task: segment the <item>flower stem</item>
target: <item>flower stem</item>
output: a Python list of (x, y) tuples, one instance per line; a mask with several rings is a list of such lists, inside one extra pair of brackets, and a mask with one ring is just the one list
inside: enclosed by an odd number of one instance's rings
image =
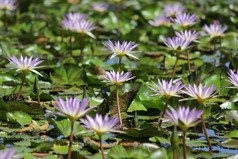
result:
[(219, 41), (220, 45), (220, 49), (219, 47), (220, 51), (220, 57), (221, 55), (220, 60), (221, 64), (222, 62), (222, 41), (221, 37)]
[(17, 97), (16, 101), (20, 101), (19, 100), (24, 83), (26, 74), (23, 70), (23, 76), (21, 86)]
[(117, 21), (118, 29), (119, 33), (121, 29), (120, 23), (119, 12), (119, 2), (116, 7), (116, 15)]
[(104, 150), (102, 144), (101, 134), (100, 136), (99, 134), (99, 139), (101, 152), (102, 154), (102, 158), (105, 159)]
[(222, 48), (222, 41), (221, 37), (219, 41), (220, 45), (220, 51)]
[(202, 125), (204, 130), (205, 136), (209, 146), (209, 150), (212, 151), (212, 144), (211, 146), (210, 140), (207, 133), (205, 124), (203, 116), (203, 114), (201, 115)]
[(214, 43), (214, 54), (215, 56), (214, 63), (216, 66), (216, 60), (217, 48), (216, 44), (217, 40), (215, 38)]
[(120, 109), (119, 96), (118, 90), (119, 86), (116, 86), (116, 94), (117, 106), (119, 119), (120, 121), (120, 125), (122, 125), (122, 119)]
[(6, 9), (4, 11), (4, 22), (5, 32), (9, 31), (8, 30), (7, 18)]
[(179, 58), (180, 54), (178, 53), (177, 52), (176, 60), (173, 72), (172, 77), (173, 80), (175, 75), (177, 65), (178, 63)]
[(40, 95), (38, 95), (37, 98), (38, 103), (40, 106)]
[(137, 111), (134, 111), (134, 127), (138, 128), (138, 120)]
[(176, 159), (176, 149), (173, 149), (173, 159)]
[(160, 128), (162, 124), (162, 120), (161, 117), (162, 119), (164, 115), (168, 105), (168, 98), (166, 98), (166, 101), (163, 113), (160, 118), (160, 121), (159, 126)]
[(190, 59), (189, 56), (189, 49), (187, 49), (187, 60), (189, 72), (191, 74)]
[(214, 41), (214, 55), (216, 55), (216, 38)]
[[(207, 133), (205, 124), (203, 114), (201, 116), (202, 124), (205, 135), (207, 141), (209, 146), (209, 150), (212, 151), (212, 145), (211, 144)], [(200, 103), (201, 110), (203, 108), (202, 105), (203, 107), (203, 103)]]
[(81, 40), (80, 45), (80, 61), (84, 60), (83, 59), (83, 55), (84, 41), (84, 35), (81, 35), (81, 37), (80, 42)]
[(184, 130), (183, 135), (183, 153), (184, 159), (187, 159), (186, 150), (186, 132)]
[(62, 30), (61, 33), (61, 43), (65, 42), (64, 41), (64, 30)]
[(122, 57), (119, 57), (119, 58), (118, 71), (119, 73), (120, 71), (121, 63)]
[(70, 53), (72, 57), (72, 32), (70, 30), (69, 44), (70, 42)]
[(71, 151), (73, 139), (73, 132), (74, 122), (72, 119), (71, 124), (71, 129), (70, 138), (69, 145), (68, 154), (68, 158), (66, 159), (71, 159)]

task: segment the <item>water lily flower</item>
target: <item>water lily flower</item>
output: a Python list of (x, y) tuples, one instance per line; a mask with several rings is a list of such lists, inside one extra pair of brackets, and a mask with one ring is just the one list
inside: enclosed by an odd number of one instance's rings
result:
[[(198, 88), (194, 83), (194, 86), (190, 85), (190, 84), (185, 87), (186, 91), (181, 90), (181, 92), (186, 94), (192, 97), (193, 98), (185, 98), (178, 101), (180, 101), (192, 99), (195, 99), (200, 103), (201, 109), (203, 104), (207, 99), (211, 98), (214, 98), (218, 96), (219, 95), (216, 95), (221, 89), (213, 93), (214, 89), (215, 91), (216, 86), (211, 85), (213, 86), (207, 87), (205, 84), (204, 86), (200, 83)], [(205, 124), (204, 120), (203, 115), (201, 115), (201, 119), (203, 128), (205, 135), (207, 141), (209, 146), (209, 149), (212, 150), (212, 146), (207, 133)]]
[(86, 115), (86, 119), (80, 119), (81, 121), (84, 125), (81, 125), (87, 129), (89, 129), (90, 132), (95, 132), (99, 135), (102, 135), (107, 132), (112, 132), (121, 133), (123, 132), (115, 129), (117, 129), (122, 126), (117, 123), (119, 123), (119, 119), (115, 117), (109, 118), (108, 114), (106, 114), (104, 118), (100, 114), (96, 114), (95, 118), (94, 119), (88, 115)]
[(3, 150), (1, 150), (0, 153), (0, 159), (19, 159), (23, 156), (21, 155), (19, 155), (14, 157), (14, 156), (16, 153), (16, 151), (15, 150), (5, 149)]
[(189, 43), (190, 45), (191, 41), (187, 41), (177, 37), (172, 37), (174, 38), (167, 38), (167, 40), (163, 41), (166, 46), (170, 49), (174, 51), (175, 51), (176, 55), (176, 59), (172, 75), (172, 79), (174, 78), (176, 70), (178, 63), (179, 57), (181, 52), (188, 48), (189, 48)]
[(65, 19), (61, 21), (61, 24), (62, 28), (66, 29), (64, 30), (75, 31), (73, 30), (74, 28), (74, 22), (67, 20), (66, 21)]
[(70, 13), (66, 14), (65, 18), (61, 21), (61, 25), (64, 29), (68, 30), (73, 31), (73, 30), (75, 23), (86, 19), (87, 15), (86, 14), (76, 13)]
[(118, 88), (121, 83), (129, 80), (135, 78), (130, 76), (132, 76), (131, 72), (126, 72), (125, 75), (123, 70), (120, 74), (120, 71), (116, 72), (113, 70), (114, 71), (106, 72), (106, 76), (104, 76), (105, 79), (106, 80), (101, 82), (109, 82), (113, 83), (116, 87), (116, 93), (117, 105), (118, 113), (120, 124), (121, 126), (122, 124), (122, 119), (120, 110), (119, 97)]
[(106, 114), (104, 118), (100, 114), (96, 114), (95, 118), (94, 119), (91, 117), (87, 115), (86, 118), (87, 119), (80, 119), (83, 124), (85, 124), (81, 126), (84, 127), (87, 129), (89, 129), (90, 130), (85, 132), (96, 132), (99, 137), (100, 146), (101, 150), (102, 156), (103, 159), (107, 159), (106, 158), (104, 154), (104, 150), (102, 144), (102, 135), (105, 133), (110, 132), (123, 133), (123, 131), (116, 130), (122, 126), (118, 124), (119, 120), (120, 119), (112, 117), (111, 120), (108, 116), (108, 114)]
[(177, 14), (175, 15), (175, 19), (171, 18), (171, 22), (172, 21), (177, 25), (182, 26), (184, 28), (190, 27), (191, 26), (197, 23), (198, 23), (198, 21), (194, 21), (198, 18), (198, 15), (194, 14), (193, 13), (190, 17), (190, 14), (182, 13), (184, 14)]
[(228, 76), (229, 80), (227, 78), (226, 81), (227, 81), (234, 85), (236, 87), (227, 87), (230, 88), (238, 88), (238, 69), (236, 75), (230, 68), (228, 72), (229, 78)]
[(102, 82), (110, 82), (116, 85), (120, 85), (121, 83), (132, 79), (136, 77), (135, 76), (131, 77), (132, 76), (131, 72), (126, 72), (125, 75), (123, 70), (120, 74), (119, 70), (118, 72), (115, 72), (114, 70), (109, 72), (107, 71), (105, 72), (106, 76), (104, 76), (105, 80), (105, 81)]
[(16, 8), (16, 0), (0, 0), (0, 9), (5, 10), (15, 10)]
[(171, 24), (169, 18), (168, 18), (164, 16), (158, 16), (160, 17), (155, 17), (154, 20), (149, 20), (149, 24), (155, 27), (162, 26), (160, 25), (170, 26)]
[(190, 40), (188, 41), (184, 40), (181, 38), (175, 37), (171, 37), (173, 38), (166, 38), (168, 39), (164, 41), (164, 43), (169, 49), (180, 52), (188, 48), (188, 47), (191, 42)]
[(132, 79), (136, 76), (132, 77), (130, 76), (132, 76), (131, 72), (126, 72), (125, 75), (123, 70), (120, 74), (120, 71), (116, 72), (114, 70), (109, 72), (108, 73), (107, 71), (105, 76), (103, 76), (105, 79), (106, 80), (101, 82), (108, 82), (113, 83), (116, 87), (116, 95), (117, 105), (118, 113), (120, 124), (121, 126), (122, 124), (122, 119), (120, 110), (119, 97), (118, 88), (121, 83)]
[(186, 30), (184, 31), (179, 32), (175, 31), (175, 34), (177, 37), (187, 41), (195, 41), (196, 43), (196, 41), (199, 37), (200, 32), (196, 32), (196, 30), (193, 31), (193, 33), (190, 29), (189, 31)]
[(135, 53), (140, 52), (142, 51), (131, 51), (135, 48), (140, 44), (135, 44), (135, 42), (131, 42), (123, 41), (121, 45), (119, 41), (115, 41), (115, 44), (113, 44), (113, 42), (109, 40), (103, 43), (103, 45), (107, 47), (107, 49), (111, 51), (114, 54), (109, 58), (114, 58), (115, 56), (119, 56), (120, 58), (126, 55), (127, 55), (133, 58), (138, 59), (137, 57), (133, 55)]
[(78, 21), (74, 23), (73, 31), (77, 32), (83, 35), (87, 34), (89, 36), (95, 39), (97, 38), (92, 34), (92, 33), (91, 31), (97, 28), (94, 24), (95, 23), (88, 21), (90, 20), (80, 20), (82, 21)]
[(188, 107), (181, 107), (181, 105), (177, 111), (171, 107), (171, 111), (170, 113), (167, 109), (164, 117), (164, 118), (170, 122), (171, 123), (175, 125), (180, 127), (183, 131), (185, 131), (191, 127), (195, 126), (200, 120), (201, 115), (203, 114), (203, 110), (196, 111), (196, 108), (193, 108), (190, 112), (190, 108)]
[(178, 14), (182, 13), (185, 8), (181, 5), (180, 4), (176, 4), (172, 6), (170, 5), (165, 5), (163, 11), (167, 17), (170, 17), (175, 15)]
[(71, 150), (73, 139), (74, 122), (83, 116), (88, 112), (97, 106), (91, 106), (90, 108), (86, 109), (86, 108), (89, 103), (89, 99), (83, 98), (82, 101), (76, 97), (72, 98), (73, 97), (69, 98), (67, 96), (65, 101), (59, 97), (57, 101), (56, 99), (56, 104), (54, 104), (54, 107), (60, 112), (55, 111), (47, 110), (47, 112), (57, 114), (61, 116), (63, 116), (67, 118), (71, 121), (71, 129), (69, 145), (68, 154), (68, 159), (71, 159)]
[(43, 67), (46, 67), (44, 66), (37, 66), (45, 60), (40, 60), (37, 56), (34, 60), (32, 55), (29, 59), (27, 56), (25, 58), (21, 55), (19, 59), (18, 59), (14, 56), (7, 58), (10, 62), (10, 63), (14, 65), (14, 67), (10, 66), (5, 66), (11, 69), (18, 69), (15, 71), (21, 71), (26, 72), (31, 71), (41, 76), (44, 76), (41, 74), (37, 71), (35, 69)]
[(225, 31), (227, 30), (227, 26), (224, 26), (222, 29), (222, 26), (220, 24), (216, 23), (212, 24), (209, 25), (211, 26), (206, 25), (202, 28), (207, 32), (207, 34), (211, 36), (211, 38), (217, 38), (223, 36)]
[[(157, 85), (152, 81), (153, 85), (154, 83), (155, 89), (147, 85), (147, 87), (151, 89), (156, 94), (154, 94), (150, 96), (163, 95), (166, 99), (166, 101), (163, 113), (162, 112), (161, 118), (163, 118), (168, 105), (168, 99), (174, 96), (179, 97), (179, 95), (178, 94), (185, 85), (180, 85), (183, 83), (180, 81), (176, 82), (173, 86), (173, 79), (170, 80), (170, 82), (165, 81), (167, 80), (162, 80), (162, 84), (159, 78), (158, 80), (158, 85)], [(162, 121), (160, 118), (159, 126), (163, 125), (162, 124)]]
[(106, 11), (107, 9), (108, 11), (109, 5), (109, 4), (96, 3), (92, 3), (92, 6), (93, 10), (94, 10), (101, 13), (102, 12)]
[(179, 127), (183, 132), (183, 155), (185, 159), (186, 157), (186, 132), (189, 128), (194, 126), (200, 122), (203, 114), (203, 110), (200, 110), (196, 111), (196, 108), (193, 108), (190, 112), (190, 108), (188, 106), (187, 108), (183, 107), (180, 106), (178, 110), (176, 111), (175, 109), (171, 108), (171, 112), (170, 113), (167, 109), (164, 117), (164, 118), (170, 122), (171, 123)]
[(194, 84), (194, 86), (190, 85), (190, 84), (185, 87), (186, 91), (182, 90), (181, 89), (181, 93), (187, 94), (188, 95), (192, 97), (193, 98), (186, 98), (179, 100), (181, 101), (193, 99), (195, 99), (199, 102), (202, 103), (208, 99), (211, 98), (217, 97), (219, 95), (215, 95), (221, 90), (219, 90), (213, 93), (214, 89), (215, 91), (216, 86), (212, 85), (213, 86), (207, 87), (205, 84), (204, 86), (200, 83), (198, 87)]
[(66, 15), (65, 20), (67, 20), (73, 22), (77, 22), (83, 20), (85, 20), (87, 16), (86, 14), (76, 13), (69, 13), (67, 14)]
[(150, 96), (162, 95), (166, 98), (171, 98), (172, 96), (181, 97), (178, 94), (183, 88), (185, 85), (180, 85), (183, 83), (180, 81), (176, 82), (173, 86), (173, 82), (172, 78), (169, 82), (165, 80), (162, 80), (162, 83), (158, 77), (158, 85), (156, 84), (152, 81), (152, 82), (155, 87), (156, 88), (153, 88), (147, 85), (147, 87), (151, 89), (156, 94), (154, 94)]
[(73, 121), (75, 121), (82, 117), (83, 116), (88, 112), (97, 106), (91, 106), (90, 108), (86, 109), (86, 108), (89, 103), (89, 99), (83, 98), (82, 101), (76, 97), (72, 98), (72, 97), (70, 98), (66, 97), (66, 100), (61, 99), (63, 98), (58, 98), (58, 100), (56, 100), (56, 104), (54, 104), (54, 107), (60, 112), (54, 111), (47, 111), (62, 116), (63, 116), (68, 118)]

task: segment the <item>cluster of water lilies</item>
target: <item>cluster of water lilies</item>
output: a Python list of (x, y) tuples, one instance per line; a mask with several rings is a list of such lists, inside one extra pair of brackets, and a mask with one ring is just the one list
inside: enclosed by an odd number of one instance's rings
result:
[[(158, 84), (151, 80), (152, 84), (147, 84), (148, 89), (153, 90), (151, 96), (162, 96), (166, 99), (164, 109), (160, 116), (158, 123), (159, 127), (163, 127), (163, 123), (168, 122), (178, 127), (182, 130), (183, 134), (184, 158), (186, 158), (186, 144), (185, 140), (186, 132), (192, 127), (201, 122), (210, 150), (212, 150), (212, 145), (206, 130), (205, 121), (203, 114), (203, 110), (204, 104), (208, 99), (217, 97), (220, 90), (215, 91), (217, 87), (213, 85), (209, 86), (203, 83), (195, 84), (183, 84), (180, 79), (173, 80), (176, 76), (176, 70), (180, 56), (184, 50), (187, 54), (188, 72), (192, 73), (189, 57), (189, 50), (192, 46), (191, 43), (197, 43), (201, 35), (197, 30), (187, 30), (198, 22), (199, 15), (184, 13), (185, 7), (176, 4), (172, 6), (167, 4), (164, 8), (164, 14), (148, 22), (155, 27), (163, 25), (170, 27), (174, 25), (180, 26), (183, 30), (174, 32), (175, 37), (169, 37), (162, 42), (176, 55), (176, 60), (171, 77), (170, 81), (158, 78)], [(68, 118), (71, 123), (71, 129), (68, 152), (68, 159), (71, 159), (71, 154), (74, 135), (74, 125), (76, 121), (80, 120), (83, 127), (89, 130), (80, 133), (87, 133), (92, 132), (97, 134), (99, 138), (101, 152), (103, 159), (106, 159), (102, 143), (102, 135), (107, 132), (120, 133), (125, 133), (121, 113), (121, 107), (119, 95), (120, 86), (125, 82), (137, 78), (130, 72), (124, 72), (121, 68), (123, 58), (126, 56), (136, 60), (140, 59), (134, 54), (142, 52), (135, 49), (140, 45), (130, 41), (116, 41), (108, 40), (101, 43), (112, 54), (110, 58), (118, 58), (118, 66), (117, 70), (106, 70), (102, 82), (111, 83), (116, 89), (116, 97), (117, 111), (118, 115), (110, 118), (108, 112), (104, 117), (100, 114), (96, 113), (94, 119), (87, 114), (98, 106), (89, 106), (90, 98), (66, 97), (66, 99), (60, 98), (55, 99), (55, 111), (47, 110), (47, 112)], [(84, 39), (86, 34), (96, 40), (96, 36), (91, 32), (97, 28), (94, 23), (90, 21), (88, 15), (77, 13), (68, 13), (63, 19), (60, 24), (62, 28), (62, 42), (64, 42), (64, 31), (70, 32), (69, 41), (71, 57), (73, 54), (73, 50), (72, 43), (73, 33), (79, 33), (81, 37), (80, 46), (81, 46), (80, 61), (83, 60)], [(19, 101), (25, 81), (26, 75), (30, 71), (42, 77), (45, 75), (36, 70), (47, 66), (41, 64), (45, 62), (38, 57), (36, 58), (20, 55), (20, 57), (14, 56), (10, 56), (6, 59), (11, 63), (5, 66), (10, 69), (15, 69), (22, 72), (22, 82), (16, 101)], [(216, 54), (216, 45), (219, 39), (221, 44), (221, 39), (228, 26), (223, 27), (217, 20), (214, 24), (204, 25), (205, 36), (209, 35), (214, 41), (214, 51)], [(180, 106), (177, 111), (169, 104), (169, 100), (174, 97), (180, 97), (179, 103), (185, 100), (195, 100), (200, 104), (199, 108), (195, 106)], [(16, 0), (0, 0), (0, 9), (5, 10), (14, 10), (16, 7)], [(229, 69), (227, 81), (234, 86), (228, 88), (238, 88), (238, 74)], [(109, 9), (109, 4), (93, 3), (91, 8), (98, 12), (103, 12)], [(0, 152), (0, 158), (12, 158), (17, 151), (5, 149)], [(118, 30), (120, 30), (120, 22), (118, 17)], [(182, 99), (182, 94), (189, 97)], [(19, 158), (22, 156), (17, 156), (14, 158)]]

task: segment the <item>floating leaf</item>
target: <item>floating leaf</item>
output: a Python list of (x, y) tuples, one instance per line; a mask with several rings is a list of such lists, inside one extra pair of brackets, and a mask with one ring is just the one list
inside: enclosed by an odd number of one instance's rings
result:
[(30, 115), (21, 111), (17, 111), (12, 113), (8, 112), (7, 115), (7, 117), (8, 121), (9, 121), (20, 124), (21, 126), (22, 124), (22, 126), (31, 124), (32, 119)]
[(50, 77), (52, 81), (53, 84), (69, 85), (73, 85), (75, 84), (80, 85), (85, 84), (86, 76), (86, 75), (83, 68), (81, 68), (77, 65), (67, 64), (62, 66), (58, 69), (56, 69), (54, 73), (50, 75)]
[[(61, 132), (64, 137), (68, 137), (70, 136), (71, 128), (71, 121), (67, 119), (64, 119), (60, 121), (57, 121), (53, 119), (48, 119), (48, 121), (52, 124)], [(79, 125), (81, 124), (79, 122), (75, 122), (74, 125), (74, 134), (77, 134), (81, 132), (81, 131), (85, 131), (86, 129)]]
[(238, 131), (230, 131), (224, 135), (226, 136), (224, 137), (237, 138), (238, 138)]
[[(68, 154), (68, 146), (66, 146), (54, 145), (54, 149), (53, 147), (54, 152), (53, 150), (52, 153), (61, 154)], [(80, 148), (83, 146), (80, 145), (72, 145), (72, 151), (76, 151), (80, 152)]]
[(237, 148), (238, 146), (238, 140), (236, 139), (228, 139), (223, 142), (221, 144), (222, 147), (231, 148)]
[(53, 145), (53, 143), (52, 142), (44, 141), (46, 142), (41, 142), (37, 147), (33, 148), (33, 151), (36, 152), (48, 152), (52, 149)]
[(126, 150), (123, 146), (119, 145), (117, 145), (112, 148), (107, 156), (108, 157), (115, 159), (126, 158), (147, 158), (149, 156), (149, 152), (141, 148), (130, 148)]

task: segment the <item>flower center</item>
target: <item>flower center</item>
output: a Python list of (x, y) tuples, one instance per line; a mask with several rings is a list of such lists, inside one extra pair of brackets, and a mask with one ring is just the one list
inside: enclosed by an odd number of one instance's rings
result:
[(116, 85), (120, 85), (121, 82), (118, 82), (114, 81), (112, 82)]

